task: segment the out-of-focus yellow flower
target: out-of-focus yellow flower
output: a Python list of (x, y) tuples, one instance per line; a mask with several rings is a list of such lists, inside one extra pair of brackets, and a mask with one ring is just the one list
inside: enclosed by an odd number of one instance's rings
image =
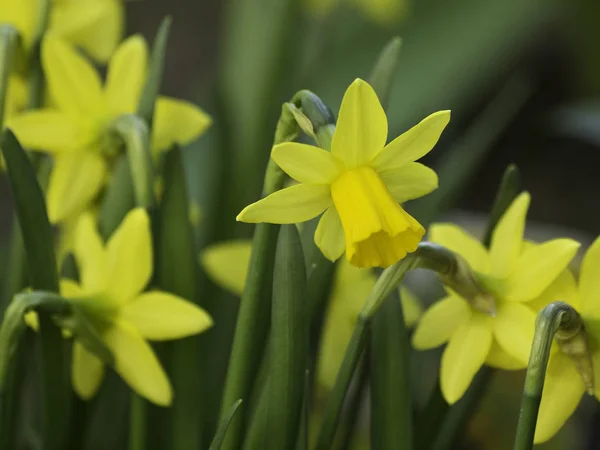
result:
[(380, 24), (387, 25), (393, 24), (403, 18), (407, 11), (409, 6), (407, 0), (305, 0), (308, 8), (315, 16), (327, 16), (335, 6), (342, 2), (348, 3), (354, 6), (368, 18)]
[[(85, 214), (80, 218), (75, 235), (74, 254), (80, 273), (81, 284), (68, 280), (61, 281), (61, 293), (65, 298), (70, 299), (96, 329), (103, 342), (114, 355), (114, 368), (136, 393), (159, 405), (169, 405), (172, 398), (172, 389), (167, 377), (147, 340), (172, 340), (200, 333), (212, 325), (211, 317), (199, 307), (170, 293), (155, 290), (143, 292), (151, 277), (152, 271), (152, 245), (149, 221), (146, 211), (140, 208), (130, 212), (105, 246), (98, 233), (91, 215)], [(103, 378), (104, 364), (99, 358), (90, 352), (76, 338), (73, 351), (72, 378), (74, 389), (81, 398), (88, 399), (94, 396)]]
[(529, 194), (523, 193), (516, 198), (499, 222), (493, 234), (490, 250), (486, 250), (481, 243), (457, 226), (450, 224), (435, 224), (430, 229), (430, 239), (448, 248), (463, 257), (493, 293), (495, 302), (495, 315), (485, 313), (471, 305), (468, 301), (448, 289), (448, 296), (436, 303), (424, 313), (413, 336), (413, 345), (418, 349), (430, 349), (448, 342), (443, 354), (441, 366), (441, 389), (447, 402), (453, 404), (462, 397), (473, 377), (483, 364), (506, 369), (524, 368), (527, 364), (534, 331), (536, 315), (533, 308), (526, 304), (540, 296), (567, 266), (579, 248), (579, 243), (569, 239), (555, 239), (539, 245), (525, 246), (523, 239), (526, 215), (530, 200)]
[[(376, 278), (371, 271), (354, 267), (346, 261), (342, 261), (337, 269), (322, 337), (318, 367), (318, 381), (323, 389), (330, 390), (333, 386), (348, 344), (356, 324), (357, 319), (367, 297), (376, 282)], [(204, 251), (201, 257), (202, 265), (209, 276), (220, 286), (239, 296), (243, 293), (251, 252), (251, 241), (241, 240), (215, 244)], [(422, 311), (419, 300), (403, 286), (399, 291), (406, 325), (412, 327), (418, 319)]]
[[(122, 35), (124, 7), (121, 0), (53, 0), (52, 4), (47, 33), (65, 39), (80, 48), (99, 61), (107, 61), (120, 40)], [(40, 2), (36, 0), (0, 0), (0, 23), (10, 23), (19, 31), (24, 46), (26, 50), (33, 46), (39, 13), (38, 9)]]
[[(148, 51), (146, 43), (141, 36), (133, 36), (122, 43), (111, 58), (104, 87), (94, 67), (70, 45), (64, 41), (54, 38), (45, 39), (42, 49), (42, 60), (50, 92), (56, 106), (24, 113), (14, 118), (8, 124), (26, 148), (50, 152), (54, 158), (54, 167), (50, 177), (47, 198), (50, 220), (56, 223), (75, 216), (87, 207), (102, 188), (108, 167), (115, 157), (118, 147), (108, 131), (113, 121), (121, 115), (135, 112), (146, 80), (148, 67)], [(154, 152), (168, 150), (173, 143), (185, 145), (200, 136), (210, 124), (210, 118), (200, 109), (188, 102), (161, 96), (157, 101), (152, 131), (152, 144)]]
[[(594, 394), (600, 401), (600, 238), (597, 238), (585, 254), (581, 268), (578, 287), (575, 279), (569, 270), (565, 270), (542, 297), (533, 303), (539, 310), (549, 302), (559, 300), (567, 302), (578, 311), (584, 322), (584, 328), (592, 358), (594, 378)], [(542, 397), (534, 439), (535, 443), (545, 442), (554, 436), (576, 409), (586, 389), (582, 376), (574, 360), (568, 355), (562, 352), (558, 345), (553, 345), (545, 378)]]
[(357, 267), (388, 267), (416, 249), (425, 232), (422, 226), (401, 207), (400, 203), (426, 195), (437, 187), (438, 179), (435, 171), (415, 161), (426, 154), (433, 148), (450, 119), (450, 111), (441, 111), (433, 114), (386, 145), (388, 127), (386, 115), (372, 87), (363, 80), (357, 79), (350, 85), (343, 98), (330, 152), (313, 146), (291, 142), (279, 144), (273, 148), (271, 156), (278, 166), (300, 184), (276, 192), (261, 200), (248, 206), (238, 216), (236, 220), (253, 223), (262, 222), (284, 224), (304, 222), (324, 212), (315, 233), (315, 242), (328, 259), (335, 261), (345, 252), (348, 260)]

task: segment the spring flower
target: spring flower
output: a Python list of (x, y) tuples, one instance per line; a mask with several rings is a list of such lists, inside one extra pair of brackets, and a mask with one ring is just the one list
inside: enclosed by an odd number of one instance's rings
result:
[[(594, 388), (593, 395), (600, 400), (600, 332), (600, 238), (597, 238), (586, 253), (582, 263), (578, 285), (570, 271), (566, 270), (543, 297), (535, 301), (536, 307), (541, 308), (551, 301), (561, 300), (567, 302), (578, 311), (584, 323), (584, 327), (593, 364)], [(576, 409), (586, 389), (584, 380), (574, 360), (560, 349), (558, 345), (553, 345), (545, 378), (541, 403), (537, 421), (534, 439), (535, 443), (545, 442), (554, 436)]]
[[(324, 325), (319, 358), (317, 378), (321, 387), (326, 390), (332, 389), (339, 369), (362, 307), (376, 280), (371, 271), (357, 268), (344, 261), (337, 267), (329, 303), (329, 307)], [(251, 241), (240, 240), (222, 243), (211, 246), (203, 252), (201, 259), (204, 269), (215, 283), (241, 297), (243, 291), (251, 253)], [(421, 305), (415, 296), (402, 286), (400, 294), (406, 325), (412, 328), (421, 313)]]
[(530, 199), (529, 193), (522, 193), (513, 202), (501, 219), (494, 231), (489, 251), (480, 243), (466, 232), (451, 224), (439, 224), (431, 226), (430, 237), (432, 241), (445, 246), (464, 258), (493, 295), (495, 304), (485, 312), (450, 290), (447, 297), (436, 303), (424, 313), (413, 336), (413, 347), (423, 350), (437, 347), (448, 342), (442, 357), (440, 379), (442, 392), (447, 402), (453, 404), (462, 397), (473, 377), (483, 364), (506, 369), (526, 368), (534, 332), (536, 313), (527, 303), (539, 297), (567, 266), (578, 250), (579, 244), (571, 239), (557, 239), (533, 246), (525, 246), (523, 239), (526, 215)]
[[(81, 284), (66, 279), (61, 282), (61, 293), (65, 298), (70, 299), (87, 320), (95, 326), (103, 342), (111, 351), (114, 357), (114, 369), (136, 393), (159, 405), (170, 405), (172, 397), (172, 389), (167, 377), (147, 340), (163, 341), (182, 338), (200, 333), (212, 325), (211, 317), (199, 307), (170, 293), (154, 290), (143, 292), (152, 275), (152, 244), (148, 214), (141, 207), (129, 213), (107, 243), (103, 243), (96, 229), (92, 215), (82, 214), (76, 232), (74, 254), (80, 272)], [(104, 374), (104, 363), (86, 348), (75, 336), (72, 367), (72, 380), (75, 391), (84, 399), (91, 399), (98, 389)]]
[(300, 184), (279, 191), (248, 206), (238, 216), (236, 220), (253, 223), (262, 222), (284, 224), (304, 222), (324, 212), (315, 233), (315, 242), (328, 259), (335, 261), (345, 252), (348, 260), (357, 267), (388, 267), (415, 250), (424, 233), (423, 227), (401, 207), (400, 203), (426, 195), (437, 187), (438, 180), (434, 171), (415, 161), (429, 152), (437, 142), (450, 117), (450, 111), (440, 111), (429, 116), (415, 126), (386, 145), (388, 128), (386, 115), (374, 91), (367, 82), (357, 79), (350, 85), (343, 98), (330, 152), (313, 146), (290, 142), (277, 145), (273, 148), (271, 156), (278, 166)]
[[(87, 207), (101, 190), (108, 170), (120, 147), (109, 131), (112, 122), (121, 115), (135, 112), (147, 76), (148, 52), (144, 39), (140, 36), (133, 36), (122, 43), (111, 58), (104, 88), (94, 67), (70, 45), (60, 39), (46, 38), (42, 47), (42, 60), (50, 92), (57, 106), (21, 114), (8, 123), (24, 146), (34, 150), (49, 152), (54, 158), (54, 166), (50, 178), (47, 196), (48, 210), (51, 221), (55, 223), (74, 217)], [(160, 97), (157, 102), (152, 130), (152, 145), (154, 151), (165, 151), (175, 143), (186, 144), (197, 138), (210, 125), (210, 118), (198, 108), (187, 102), (166, 97)]]
[[(408, 7), (408, 0), (353, 0), (346, 3), (353, 3), (361, 13), (362, 13), (368, 18), (379, 24), (386, 25), (393, 24), (403, 17), (407, 11)], [(340, 0), (306, 0), (307, 7), (311, 13), (317, 16), (327, 16), (335, 6), (340, 3)]]

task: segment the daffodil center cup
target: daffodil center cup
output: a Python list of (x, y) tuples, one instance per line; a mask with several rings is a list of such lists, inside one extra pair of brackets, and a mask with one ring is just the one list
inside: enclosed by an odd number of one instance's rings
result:
[(366, 166), (344, 172), (331, 184), (331, 194), (343, 226), (345, 237), (347, 258), (354, 265), (360, 267), (388, 267), (403, 258), (409, 252), (415, 251), (425, 232), (424, 228), (398, 204), (389, 191), (381, 178), (373, 168)]

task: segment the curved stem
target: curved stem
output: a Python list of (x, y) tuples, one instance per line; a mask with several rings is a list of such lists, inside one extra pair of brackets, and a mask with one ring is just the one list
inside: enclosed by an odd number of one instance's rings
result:
[(529, 362), (527, 370), (515, 442), (513, 450), (532, 450), (538, 413), (542, 396), (544, 381), (553, 339), (558, 330), (570, 333), (576, 333), (582, 329), (583, 323), (578, 313), (568, 304), (561, 302), (555, 302), (548, 305), (538, 314)]

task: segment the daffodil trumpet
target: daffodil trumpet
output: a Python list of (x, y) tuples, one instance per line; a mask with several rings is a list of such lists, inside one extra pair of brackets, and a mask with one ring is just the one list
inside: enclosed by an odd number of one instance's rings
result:
[[(578, 312), (571, 306), (566, 303), (558, 301), (550, 304), (540, 311), (537, 318), (534, 336), (525, 380), (520, 413), (515, 441), (514, 450), (531, 450), (533, 446), (537, 419), (541, 401), (546, 371), (550, 355), (550, 351), (555, 338), (564, 344), (568, 342), (583, 341), (587, 347), (583, 321)], [(592, 370), (591, 356), (589, 352), (582, 354), (577, 350), (575, 357), (579, 359), (583, 358), (588, 361), (588, 370)], [(584, 376), (584, 380), (588, 383), (587, 388), (593, 392), (593, 371)], [(581, 347), (580, 343), (575, 347)]]

